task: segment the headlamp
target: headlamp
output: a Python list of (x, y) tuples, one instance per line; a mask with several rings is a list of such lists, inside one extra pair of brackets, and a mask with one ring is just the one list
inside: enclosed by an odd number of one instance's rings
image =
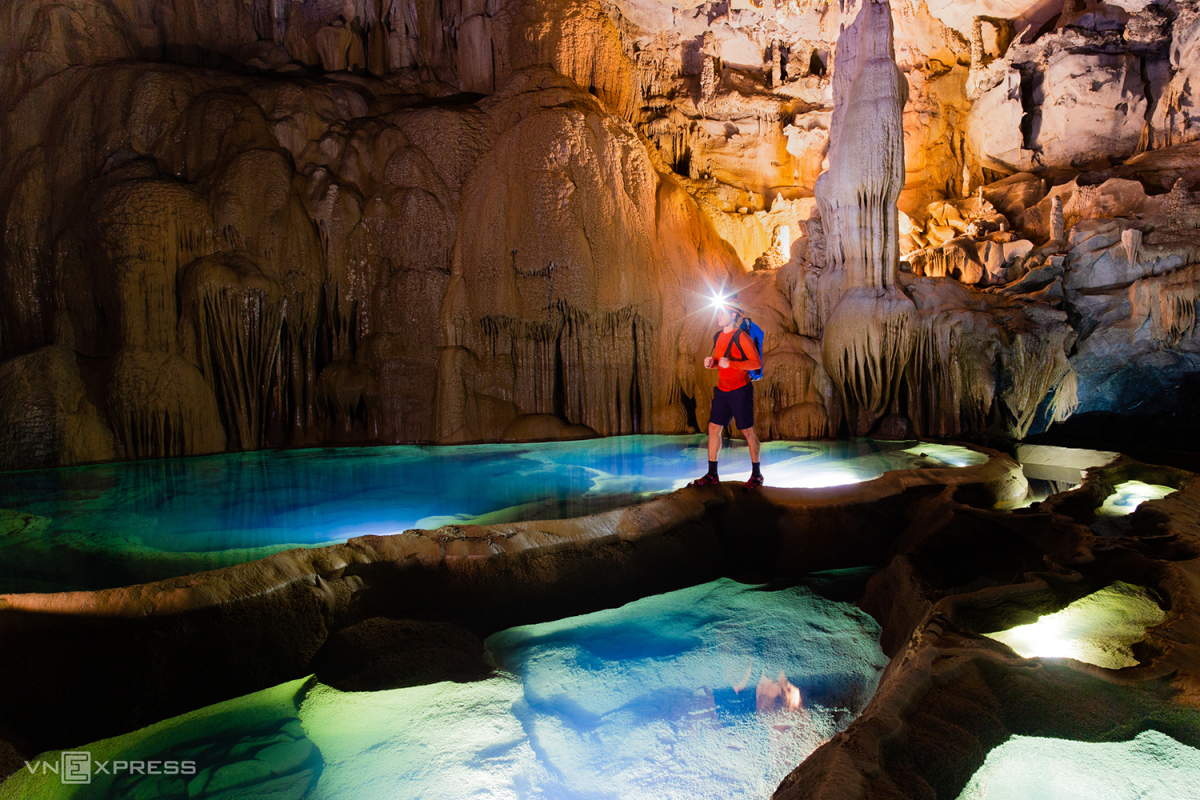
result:
[(724, 309), (742, 315), (744, 311), (737, 305), (737, 292), (727, 295), (721, 290), (716, 290), (710, 297), (710, 307), (717, 310)]

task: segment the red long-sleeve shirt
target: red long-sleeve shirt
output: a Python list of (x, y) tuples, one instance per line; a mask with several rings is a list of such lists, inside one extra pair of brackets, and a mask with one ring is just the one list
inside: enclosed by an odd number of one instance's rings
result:
[[(729, 368), (718, 368), (718, 388), (726, 392), (738, 389), (750, 382), (746, 373), (760, 368), (761, 362), (752, 337), (745, 331), (739, 328), (731, 333), (722, 332), (718, 335), (712, 355), (715, 361), (725, 356), (731, 339), (737, 333), (741, 337), (730, 353)], [(746, 356), (745, 360), (736, 360), (739, 354), (738, 345)]]

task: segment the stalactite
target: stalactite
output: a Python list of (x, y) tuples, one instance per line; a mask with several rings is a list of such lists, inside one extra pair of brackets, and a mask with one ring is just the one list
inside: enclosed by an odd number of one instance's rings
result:
[[(770, 346), (763, 378), (766, 392), (756, 393), (756, 418), (770, 419), (766, 432), (769, 437), (795, 439), (819, 438), (829, 435), (829, 419), (824, 404), (824, 390), (828, 380), (819, 364), (793, 344), (800, 338), (788, 334), (779, 346)], [(763, 416), (758, 409), (760, 396), (768, 414)]]
[(830, 377), (839, 388), (854, 435), (866, 435), (888, 409), (897, 394), (914, 346), (915, 309), (911, 301), (895, 287), (882, 291), (858, 286), (846, 294), (826, 323), (824, 335), (824, 366)]
[(909, 417), (919, 433), (943, 436), (951, 436), (984, 429), (995, 398), (995, 364), (1000, 346), (1000, 331), (989, 315), (964, 310), (923, 315), (918, 319), (913, 355), (905, 370)]
[(1131, 308), (1132, 333), (1135, 337), (1138, 330), (1149, 318), (1151, 335), (1155, 343), (1172, 348), (1193, 334), (1197, 321), (1196, 303), (1200, 296), (1200, 265), (1191, 265), (1162, 275), (1143, 278), (1132, 283), (1129, 288), (1129, 297)]
[(116, 357), (108, 390), (108, 407), (119, 456), (159, 458), (224, 451), (226, 440), (213, 392), (195, 367), (177, 355), (137, 348), (125, 348)]
[[(508, 380), (491, 380), (488, 392), (512, 400), (519, 414), (554, 414), (607, 435), (638, 432), (651, 413), (651, 388), (654, 384), (648, 370), (654, 330), (632, 307), (592, 315), (559, 300), (548, 320), (534, 322), (494, 316), (482, 318), (477, 324), (484, 360), (491, 362), (493, 371), (508, 372)], [(502, 386), (512, 386), (510, 395)]]
[(245, 450), (257, 449), (263, 445), (271, 387), (281, 383), (280, 340), (287, 304), (278, 285), (263, 274), (245, 254), (222, 254), (195, 262), (187, 268), (182, 291), (182, 306), (194, 329), (201, 369), (217, 394), (231, 429), (236, 432), (238, 445)]
[(1012, 416), (1011, 433), (1016, 439), (1024, 438), (1038, 418), (1043, 402), (1047, 402), (1046, 409), (1050, 421), (1061, 422), (1068, 418), (1078, 406), (1077, 377), (1066, 356), (1065, 338), (1073, 335), (1068, 329), (1055, 331), (1044, 330), (1022, 331), (1014, 335), (1006, 351), (1002, 352), (1002, 368), (1011, 378), (1008, 388), (1001, 394), (1001, 399)]

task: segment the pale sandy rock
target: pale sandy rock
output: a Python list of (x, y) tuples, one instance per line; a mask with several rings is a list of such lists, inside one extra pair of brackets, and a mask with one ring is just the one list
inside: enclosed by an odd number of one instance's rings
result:
[(1113, 178), (1099, 185), (1078, 187), (1064, 203), (1063, 210), (1065, 227), (1069, 229), (1081, 220), (1090, 219), (1126, 217), (1134, 218), (1142, 216), (1146, 209), (1148, 199), (1143, 186), (1137, 181)]
[(1034, 154), (1026, 145), (1021, 126), (1025, 113), (1022, 103), (1021, 73), (1017, 70), (1009, 68), (1005, 73), (1001, 81), (973, 104), (967, 123), (967, 135), (975, 154), (986, 167), (1006, 171), (1024, 171), (1034, 167)]
[[(959, 2), (955, 0), (926, 0), (929, 12), (950, 27), (958, 31), (965, 36), (970, 36), (973, 18), (981, 16), (1020, 21), (1025, 24), (1036, 19), (1043, 20), (1062, 9), (1053, 7), (1055, 3), (1046, 3), (1041, 0), (972, 0), (968, 2)], [(1047, 6), (1051, 7), (1048, 12), (1041, 9)]]
[(1200, 115), (1200, 110), (1194, 93), (1200, 73), (1200, 6), (1192, 0), (1186, 0), (1177, 4), (1178, 15), (1171, 26), (1171, 40), (1168, 52), (1172, 74), (1155, 107), (1153, 122), (1159, 144), (1171, 145), (1194, 140), (1197, 136), (1196, 122)]
[(979, 181), (979, 171), (974, 158), (968, 155), (962, 127), (970, 112), (964, 86), (967, 70), (959, 64), (940, 76), (917, 69), (910, 70), (907, 75), (910, 85), (910, 100), (904, 112), (905, 164), (905, 186), (898, 201), (900, 210), (917, 215), (930, 202), (945, 198), (949, 187), (954, 187), (954, 193), (972, 194), (973, 188), (963, 187), (964, 175), (970, 176), (968, 181)]
[(1051, 256), (1043, 262), (1032, 264), (1026, 273), (1000, 290), (1002, 294), (1011, 296), (1023, 294), (1031, 294), (1045, 288), (1063, 276), (1066, 258), (1062, 256)]
[(1046, 186), (1044, 180), (1025, 171), (989, 184), (983, 187), (983, 197), (1002, 213), (1011, 221), (1015, 221), (1024, 210), (1040, 202), (1046, 195)]
[(1106, 0), (1107, 4), (1121, 8), (1130, 13), (1137, 13), (1142, 11), (1154, 4), (1158, 4), (1156, 0)]
[(1132, 55), (1075, 54), (1063, 52), (1050, 57), (1042, 87), (1034, 90), (1033, 100), (1040, 108), (1040, 124), (1035, 121), (1034, 146), (1041, 153), (1042, 163), (1048, 166), (1079, 166), (1106, 157), (1124, 157), (1133, 154), (1140, 140), (1147, 105), (1138, 60)]
[(981, 278), (981, 283), (994, 285), (1008, 282), (1009, 278), (1007, 267), (1008, 260), (1005, 255), (1004, 244), (988, 240), (984, 240), (976, 244), (979, 261), (984, 265), (984, 274)]

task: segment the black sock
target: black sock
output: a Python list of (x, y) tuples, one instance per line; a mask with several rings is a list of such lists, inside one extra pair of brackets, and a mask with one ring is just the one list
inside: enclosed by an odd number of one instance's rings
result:
[(761, 477), (760, 462), (752, 462), (752, 477)]
[(718, 476), (718, 462), (710, 460), (708, 473), (709, 474), (715, 477)]

